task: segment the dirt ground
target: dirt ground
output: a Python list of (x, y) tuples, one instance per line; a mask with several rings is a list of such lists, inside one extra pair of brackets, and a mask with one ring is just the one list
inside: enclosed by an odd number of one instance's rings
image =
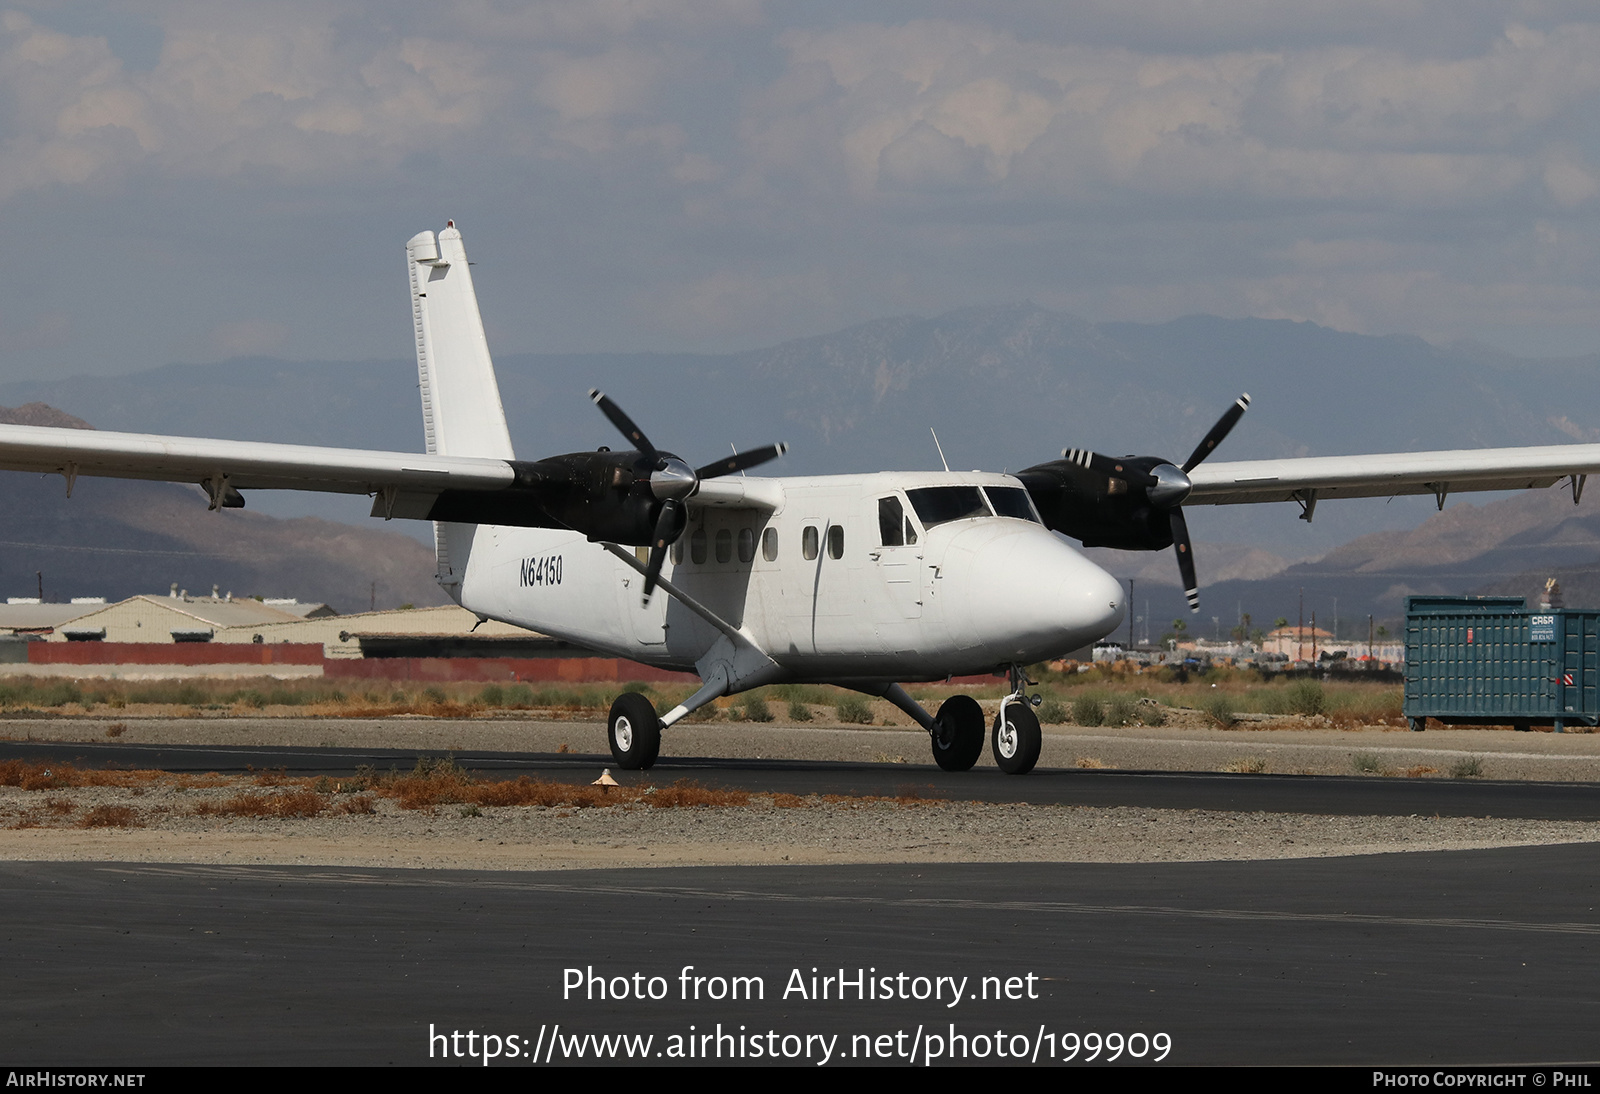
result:
[[(341, 788), (322, 788), (322, 803), (311, 816), (250, 816), (226, 808), (244, 794), (269, 799), (297, 788), (261, 786), (242, 776), (203, 786), (166, 776), (135, 787), (0, 788), (0, 859), (260, 863), (504, 870), (663, 865), (992, 861), (1124, 862), (1301, 857), (1600, 840), (1600, 823), (1467, 818), (1359, 817), (891, 800), (775, 799), (758, 795), (745, 805), (480, 806), (451, 803), (406, 810), (393, 798), (371, 797), (369, 811), (344, 811)], [(1600, 736), (1479, 730), (1406, 731), (1250, 722), (1230, 730), (1178, 725), (1130, 728), (1047, 726), (1041, 765), (1163, 770), (1382, 775), (1397, 778), (1478, 778), (1600, 782)], [(0, 738), (148, 743), (378, 747), (422, 750), (571, 752), (596, 755), (595, 777), (607, 762), (601, 722), (488, 719), (132, 718), (0, 719)], [(663, 754), (921, 764), (930, 760), (925, 735), (905, 729), (723, 723), (677, 725), (664, 738)]]

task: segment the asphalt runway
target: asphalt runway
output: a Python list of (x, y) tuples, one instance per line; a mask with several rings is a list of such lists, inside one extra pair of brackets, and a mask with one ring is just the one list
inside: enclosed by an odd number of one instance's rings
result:
[[(1149, 1066), (1165, 1042), (1167, 1064), (1469, 1065), (1592, 1061), (1600, 1053), (1596, 995), (1600, 846), (1575, 845), (1327, 859), (1213, 863), (716, 868), (504, 874), (303, 868), (3, 863), (0, 1035), (10, 1065), (313, 1064), (481, 1064), (486, 1043), (498, 1050), (495, 1067), (536, 1067), (633, 1054), (643, 1062), (765, 1062), (862, 1064), (949, 1063), (1073, 1065), (1120, 1050), (1119, 1063)], [(569, 975), (587, 985), (587, 970), (641, 999), (563, 997)], [(888, 998), (857, 998), (857, 969)], [(743, 982), (752, 999), (726, 999), (736, 976)], [(942, 998), (901, 998), (938, 986)], [(954, 1007), (949, 980), (964, 986)], [(596, 1041), (588, 1035), (652, 1039)]]
[[(607, 754), (421, 752), (437, 759), (450, 754), (458, 764), (484, 776), (510, 778), (521, 775), (558, 781), (589, 781), (605, 767), (623, 784), (689, 779), (705, 785), (769, 792), (897, 796), (906, 794), (971, 801), (1363, 816), (1441, 816), (1581, 820), (1600, 820), (1600, 784), (1340, 776), (1244, 775), (1209, 772), (1041, 769), (1019, 778), (983, 766), (964, 773), (946, 773), (933, 765), (676, 757), (661, 760), (650, 772), (623, 772)], [(360, 767), (409, 770), (416, 764), (419, 750), (158, 745), (107, 743), (0, 741), (0, 758), (96, 767), (152, 768), (178, 772), (282, 771), (291, 775), (353, 776)]]

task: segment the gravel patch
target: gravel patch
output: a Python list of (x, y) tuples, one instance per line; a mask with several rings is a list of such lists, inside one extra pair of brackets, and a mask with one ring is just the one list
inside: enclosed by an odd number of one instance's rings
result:
[[(408, 811), (380, 796), (369, 814), (268, 818), (206, 815), (196, 809), (244, 791), (271, 793), (236, 779), (212, 787), (194, 779), (135, 787), (28, 791), (0, 787), (0, 859), (302, 864), (518, 870), (633, 866), (1008, 861), (1141, 862), (1304, 857), (1600, 841), (1600, 823), (1475, 818), (1355, 817), (1118, 808), (860, 800), (781, 807), (758, 794), (750, 807), (649, 808), (440, 807)], [(1287, 729), (1046, 727), (1043, 765), (1136, 769), (1351, 774), (1357, 762), (1398, 777), (1445, 777), (1459, 761), (1472, 759), (1489, 778), (1600, 781), (1600, 736), (1473, 730), (1409, 732), (1302, 725)], [(602, 752), (605, 728), (598, 722), (541, 722), (513, 719), (453, 720), (408, 717), (373, 719), (258, 718), (34, 719), (0, 721), (0, 737), (103, 741), (114, 724), (118, 742), (359, 747), (469, 751)], [(927, 763), (926, 736), (908, 729), (770, 726), (715, 723), (673, 727), (665, 741), (668, 754)], [(85, 826), (98, 808), (110, 827)]]
[[(503, 870), (640, 866), (1010, 861), (1021, 862), (1152, 862), (1305, 857), (1600, 841), (1600, 823), (1423, 817), (1365, 817), (943, 802), (806, 799), (803, 805), (782, 807), (759, 795), (749, 807), (439, 807), (409, 811), (379, 797), (369, 813), (292, 818), (208, 816), (202, 808), (244, 791), (271, 795), (273, 789), (236, 786), (196, 789), (156, 786), (32, 791), (5, 788), (0, 794), (0, 859), (302, 864)], [(83, 827), (90, 818), (118, 808), (131, 827)]]

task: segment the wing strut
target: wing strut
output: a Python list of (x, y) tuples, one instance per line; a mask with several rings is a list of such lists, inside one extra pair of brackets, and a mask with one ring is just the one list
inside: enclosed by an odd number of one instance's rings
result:
[[(705, 686), (660, 719), (664, 728), (722, 695), (751, 688), (775, 681), (783, 676), (783, 669), (752, 638), (665, 578), (657, 575), (654, 581), (660, 588), (721, 633), (722, 637), (696, 663), (696, 670), (705, 682)], [(601, 546), (641, 575), (649, 576), (649, 569), (631, 552), (614, 543), (602, 541)]]

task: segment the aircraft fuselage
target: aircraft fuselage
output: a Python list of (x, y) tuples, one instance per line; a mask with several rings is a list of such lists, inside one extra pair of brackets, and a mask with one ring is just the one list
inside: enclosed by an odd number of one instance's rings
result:
[[(1056, 657), (1111, 633), (1123, 617), (1121, 584), (1084, 558), (1067, 539), (1040, 524), (1016, 478), (988, 473), (889, 472), (865, 475), (749, 480), (751, 491), (768, 505), (689, 504), (689, 522), (662, 572), (668, 582), (749, 638), (793, 680), (932, 680)], [(642, 575), (601, 546), (571, 531), (478, 526), (457, 594), (465, 608), (644, 664), (689, 671), (718, 636), (718, 628), (663, 589), (642, 605)]]

